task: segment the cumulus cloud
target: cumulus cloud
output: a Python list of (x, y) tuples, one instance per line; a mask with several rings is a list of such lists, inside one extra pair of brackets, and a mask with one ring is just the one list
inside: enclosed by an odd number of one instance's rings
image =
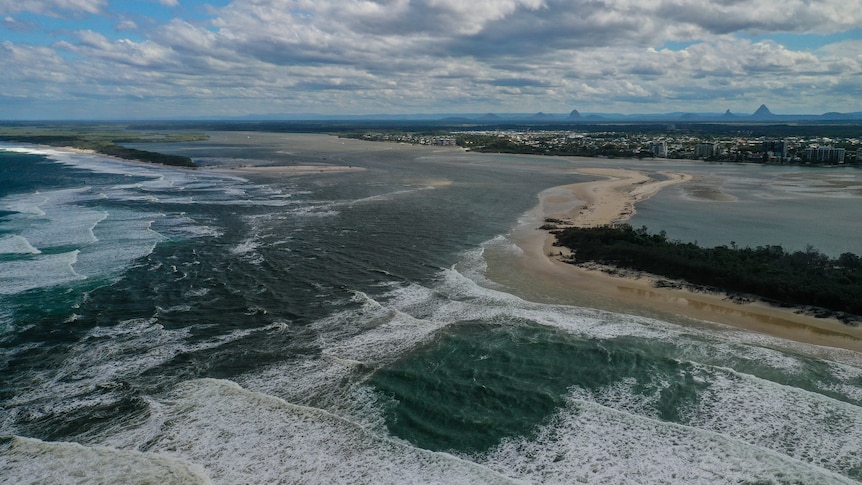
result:
[[(847, 4), (844, 0), (756, 0), (402, 0), (236, 0), (221, 8), (212, 8), (210, 21), (176, 18), (147, 30), (117, 14), (116, 31), (132, 29), (148, 38), (143, 41), (111, 38), (93, 30), (81, 29), (46, 50), (10, 45), (18, 57), (47, 56), (34, 62), (78, 82), (76, 90), (109, 97), (112, 90), (135, 98), (193, 100), (229, 108), (274, 110), (273, 104), (283, 103), (284, 110), (421, 111), (467, 110), (568, 111), (568, 106), (618, 109), (689, 110), (696, 103), (770, 103), (774, 110), (784, 96), (809, 96), (805, 101), (827, 103), (832, 99), (849, 99), (844, 93), (859, 91), (862, 60), (858, 43), (847, 42), (817, 50), (793, 50), (767, 38), (756, 42), (750, 37), (775, 33), (825, 33), (849, 29), (862, 24), (862, 7)], [(27, 5), (27, 11), (48, 15), (73, 12), (103, 12), (108, 6), (105, 0), (64, 0), (24, 2), (0, 1), (0, 12), (10, 15)], [(0, 95), (26, 91), (26, 87), (0, 87)], [(15, 69), (8, 57), (0, 57), (0, 70)], [(175, 7), (175, 0), (150, 0)], [(62, 92), (59, 82), (45, 92)], [(672, 49), (662, 47), (671, 43), (683, 46)]]

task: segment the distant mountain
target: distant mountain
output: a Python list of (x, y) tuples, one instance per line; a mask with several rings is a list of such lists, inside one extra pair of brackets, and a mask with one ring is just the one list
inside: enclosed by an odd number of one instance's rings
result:
[(751, 116), (752, 119), (772, 119), (776, 117), (768, 108), (765, 104), (761, 104), (760, 106)]
[(845, 113), (833, 112), (823, 113), (820, 118), (825, 121), (839, 121), (854, 120), (859, 119), (859, 113)]
[(539, 112), (535, 114), (529, 119), (543, 121), (547, 120), (551, 120), (555, 118), (555, 116), (553, 115), (547, 114), (543, 112)]
[(461, 116), (452, 116), (450, 117), (442, 118), (436, 121), (451, 123), (460, 123), (458, 124), (467, 123), (472, 123), (477, 120)]
[(550, 124), (559, 123), (563, 124), (620, 122), (625, 123), (698, 123), (721, 122), (734, 123), (759, 122), (857, 122), (862, 121), (862, 112), (829, 112), (821, 114), (773, 114), (766, 105), (761, 105), (752, 115), (736, 115), (728, 109), (724, 112), (678, 112), (631, 114), (595, 112), (582, 114), (576, 109), (566, 113), (461, 113), (435, 113), (340, 115), (308, 113), (274, 114), (254, 114), (237, 116), (184, 118), (194, 120), (257, 122), (282, 121), (286, 122), (319, 121), (392, 122), (413, 121), (421, 123), (484, 124)]

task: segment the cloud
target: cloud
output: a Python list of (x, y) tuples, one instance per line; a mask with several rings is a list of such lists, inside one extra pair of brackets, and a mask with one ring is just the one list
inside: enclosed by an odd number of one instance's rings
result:
[(3, 28), (7, 29), (13, 32), (19, 32), (24, 33), (35, 32), (39, 30), (39, 25), (33, 22), (26, 21), (22, 21), (9, 16), (3, 18), (2, 24)]
[(92, 14), (98, 14), (102, 12), (108, 4), (108, 0), (0, 0), (0, 14), (8, 14), (13, 13), (26, 12), (49, 16), (62, 16), (65, 14), (79, 14), (83, 13)]
[(125, 19), (118, 22), (115, 28), (116, 31), (119, 32), (137, 30), (139, 27), (137, 23), (133, 20)]
[[(815, 50), (792, 50), (770, 39), (750, 40), (752, 34), (834, 32), (862, 25), (862, 12), (841, 0), (793, 1), (761, 0), (475, 0), (236, 0), (221, 8), (210, 8), (211, 19), (174, 18), (149, 29), (131, 19), (103, 0), (13, 2), (0, 0), (0, 12), (10, 16), (14, 9), (47, 15), (96, 12), (113, 20), (114, 33), (82, 27), (44, 49), (8, 44), (19, 61), (28, 58), (47, 73), (16, 64), (7, 53), (0, 57), (0, 69), (29, 80), (30, 86), (0, 86), (0, 95), (62, 96), (75, 79), (75, 97), (175, 100), (178, 105), (219, 110), (307, 111), (366, 112), (395, 111), (570, 111), (570, 104), (580, 109), (691, 110), (696, 106), (718, 103), (767, 102), (774, 110), (800, 102), (825, 105), (840, 99), (844, 108), (862, 84), (862, 48), (853, 40)], [(147, 40), (116, 39), (117, 33), (129, 30)], [(686, 47), (674, 50), (660, 48), (670, 42)], [(172, 7), (175, 0), (150, 0)]]

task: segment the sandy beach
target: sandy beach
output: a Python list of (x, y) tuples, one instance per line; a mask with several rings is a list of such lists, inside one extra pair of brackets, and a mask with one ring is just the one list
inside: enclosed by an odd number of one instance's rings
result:
[[(295, 176), (315, 174), (352, 172), (365, 171), (363, 167), (323, 164), (308, 164), (304, 165), (240, 165), (228, 167), (197, 167), (228, 173), (238, 173), (253, 174), (275, 176)], [(68, 146), (53, 149), (80, 154), (96, 155), (102, 157), (130, 163), (141, 163), (151, 165), (153, 163), (143, 161), (126, 159), (110, 155), (101, 154), (94, 150), (90, 149), (84, 149)]]
[[(725, 295), (669, 288), (655, 288), (656, 277), (645, 275), (637, 277), (611, 275), (596, 269), (587, 269), (563, 262), (568, 250), (553, 245), (555, 238), (549, 231), (535, 230), (515, 236), (516, 243), (525, 252), (521, 269), (551, 285), (594, 294), (633, 306), (641, 306), (656, 311), (705, 322), (713, 322), (794, 341), (862, 352), (862, 328), (848, 326), (834, 319), (824, 319), (798, 313), (793, 309), (775, 307), (763, 302), (738, 303), (727, 299)], [(570, 226), (587, 227), (625, 221), (635, 213), (637, 203), (654, 195), (667, 186), (687, 182), (692, 177), (682, 173), (659, 172), (655, 174), (619, 169), (582, 169), (579, 173), (598, 176), (598, 180), (551, 188), (541, 193), (539, 206), (532, 216), (536, 228), (547, 218), (559, 219), (561, 227)]]

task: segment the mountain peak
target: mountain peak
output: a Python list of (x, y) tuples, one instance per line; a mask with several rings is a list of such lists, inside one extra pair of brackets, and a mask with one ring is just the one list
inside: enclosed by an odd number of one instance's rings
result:
[(553, 115), (547, 114), (543, 112), (539, 112), (534, 115), (530, 118), (537, 120), (545, 120), (553, 118)]
[(570, 119), (579, 119), (582, 117), (581, 116), (577, 109), (575, 109), (571, 111), (568, 117)]
[(769, 117), (774, 116), (773, 114), (768, 108), (765, 104), (761, 104), (760, 106), (755, 112), (752, 116), (755, 117)]

